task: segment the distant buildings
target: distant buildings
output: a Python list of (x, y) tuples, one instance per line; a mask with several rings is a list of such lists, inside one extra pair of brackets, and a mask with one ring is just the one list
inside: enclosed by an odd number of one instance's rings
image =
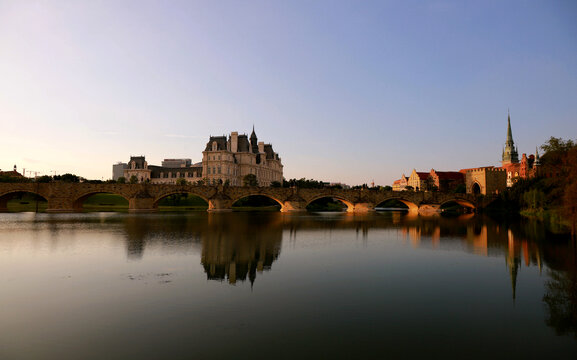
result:
[(116, 181), (121, 177), (124, 177), (124, 170), (128, 168), (128, 164), (126, 163), (119, 162), (113, 165), (113, 174), (112, 179)]
[(411, 174), (408, 178), (403, 174), (401, 178), (393, 183), (393, 191), (402, 191), (410, 189), (417, 191), (427, 191), (431, 190), (446, 191), (444, 192), (455, 190), (460, 184), (464, 184), (465, 177), (464, 172), (442, 171), (437, 171), (431, 168), (430, 172), (417, 172), (414, 168)]
[(426, 191), (437, 190), (446, 192), (456, 190), (461, 184), (466, 184), (466, 193), (489, 194), (495, 194), (505, 190), (520, 179), (526, 179), (536, 176), (540, 163), (538, 151), (533, 155), (522, 154), (520, 162), (518, 152), (513, 140), (511, 126), (510, 115), (508, 114), (507, 138), (502, 153), (502, 162), (501, 167), (490, 166), (467, 169), (462, 169), (458, 171), (437, 171), (433, 169), (429, 172), (418, 172), (414, 169), (409, 178), (404, 175), (393, 183), (393, 191), (403, 191), (409, 189), (417, 191)]
[(148, 165), (144, 156), (132, 156), (128, 164), (120, 163), (113, 165), (113, 179), (117, 180), (121, 171), (127, 182), (134, 176), (138, 182), (163, 183), (176, 183), (180, 178), (189, 182), (196, 183), (200, 181), (210, 185), (219, 184), (227, 184), (237, 186), (242, 186), (244, 177), (250, 174), (254, 175), (259, 186), (267, 186), (276, 181), (282, 184), (283, 178), (283, 167), (280, 157), (273, 149), (272, 145), (259, 142), (254, 129), (249, 139), (246, 134), (240, 135), (236, 132), (232, 132), (229, 136), (211, 136), (203, 152), (202, 162), (192, 164), (191, 159), (165, 159), (160, 166)]
[(510, 115), (508, 113), (508, 122), (507, 137), (502, 155), (502, 169), (506, 170), (507, 177), (506, 180), (507, 187), (511, 187), (516, 182), (520, 179), (525, 179), (535, 177), (537, 170), (540, 165), (540, 160), (537, 148), (535, 155), (529, 155), (529, 158), (524, 152), (520, 163), (518, 156), (517, 148), (514, 144), (511, 128)]
[(175, 184), (180, 179), (184, 179), (189, 182), (197, 182), (202, 179), (202, 163), (192, 164), (190, 159), (165, 159), (162, 163), (172, 166), (162, 166), (148, 165), (144, 156), (131, 156), (128, 166), (124, 171), (124, 176), (127, 182), (134, 176), (138, 182), (144, 182), (170, 184)]

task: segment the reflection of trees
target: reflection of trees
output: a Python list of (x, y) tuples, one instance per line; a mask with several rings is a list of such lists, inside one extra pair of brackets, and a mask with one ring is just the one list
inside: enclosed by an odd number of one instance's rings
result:
[(547, 272), (550, 278), (545, 285), (546, 291), (543, 300), (547, 307), (547, 313), (546, 324), (554, 328), (558, 335), (563, 335), (572, 334), (577, 340), (577, 265), (575, 249), (571, 249), (572, 251), (557, 252), (556, 257), (551, 259), (551, 269)]
[(548, 316), (546, 320), (547, 325), (553, 327), (558, 335), (564, 335), (573, 333), (573, 335), (577, 340), (577, 280), (574, 272), (570, 272), (551, 270), (548, 273), (551, 279), (546, 284), (546, 291), (543, 300), (547, 306)]

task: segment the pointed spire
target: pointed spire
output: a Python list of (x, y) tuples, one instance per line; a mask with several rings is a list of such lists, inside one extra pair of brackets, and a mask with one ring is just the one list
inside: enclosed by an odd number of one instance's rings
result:
[(512, 133), (511, 126), (510, 116), (509, 109), (508, 110), (508, 121), (507, 138), (507, 142), (509, 142), (513, 143)]
[(512, 135), (510, 116), (510, 112), (508, 108), (508, 117), (507, 138), (505, 144), (504, 153), (503, 151), (502, 161), (503, 165), (511, 163), (518, 163), (518, 151), (514, 143)]

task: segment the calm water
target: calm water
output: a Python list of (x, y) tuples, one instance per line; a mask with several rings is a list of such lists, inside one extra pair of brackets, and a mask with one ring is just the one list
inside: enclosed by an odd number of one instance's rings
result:
[(327, 214), (235, 213), (213, 214), (202, 213), (137, 215), (117, 213), (53, 214), (0, 214), (0, 359), (188, 359), (431, 358), (577, 358), (577, 282), (575, 252), (563, 240), (553, 239), (536, 223), (505, 223), (479, 218), (419, 218), (391, 212), (360, 216), (339, 213)]

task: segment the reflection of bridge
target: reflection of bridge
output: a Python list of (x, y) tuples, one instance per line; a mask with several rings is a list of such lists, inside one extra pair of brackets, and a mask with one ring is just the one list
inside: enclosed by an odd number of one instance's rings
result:
[(186, 193), (200, 197), (207, 202), (209, 211), (230, 210), (235, 202), (245, 197), (257, 195), (268, 197), (279, 203), (282, 211), (295, 211), (304, 210), (309, 203), (322, 198), (332, 198), (340, 200), (346, 205), (349, 212), (364, 212), (373, 210), (377, 206), (389, 200), (397, 200), (408, 206), (410, 211), (424, 213), (437, 211), (444, 203), (455, 202), (466, 207), (474, 209), (479, 206), (474, 195), (433, 192), (400, 192), (360, 189), (309, 189), (287, 188), (208, 186), (153, 184), (98, 184), (53, 182), (55, 183), (0, 183), (0, 210), (7, 210), (7, 201), (17, 194), (25, 192), (35, 194), (45, 199), (48, 203), (47, 212), (68, 212), (81, 211), (84, 200), (95, 194), (102, 193), (116, 194), (127, 199), (130, 211), (155, 211), (160, 200), (170, 195)]

